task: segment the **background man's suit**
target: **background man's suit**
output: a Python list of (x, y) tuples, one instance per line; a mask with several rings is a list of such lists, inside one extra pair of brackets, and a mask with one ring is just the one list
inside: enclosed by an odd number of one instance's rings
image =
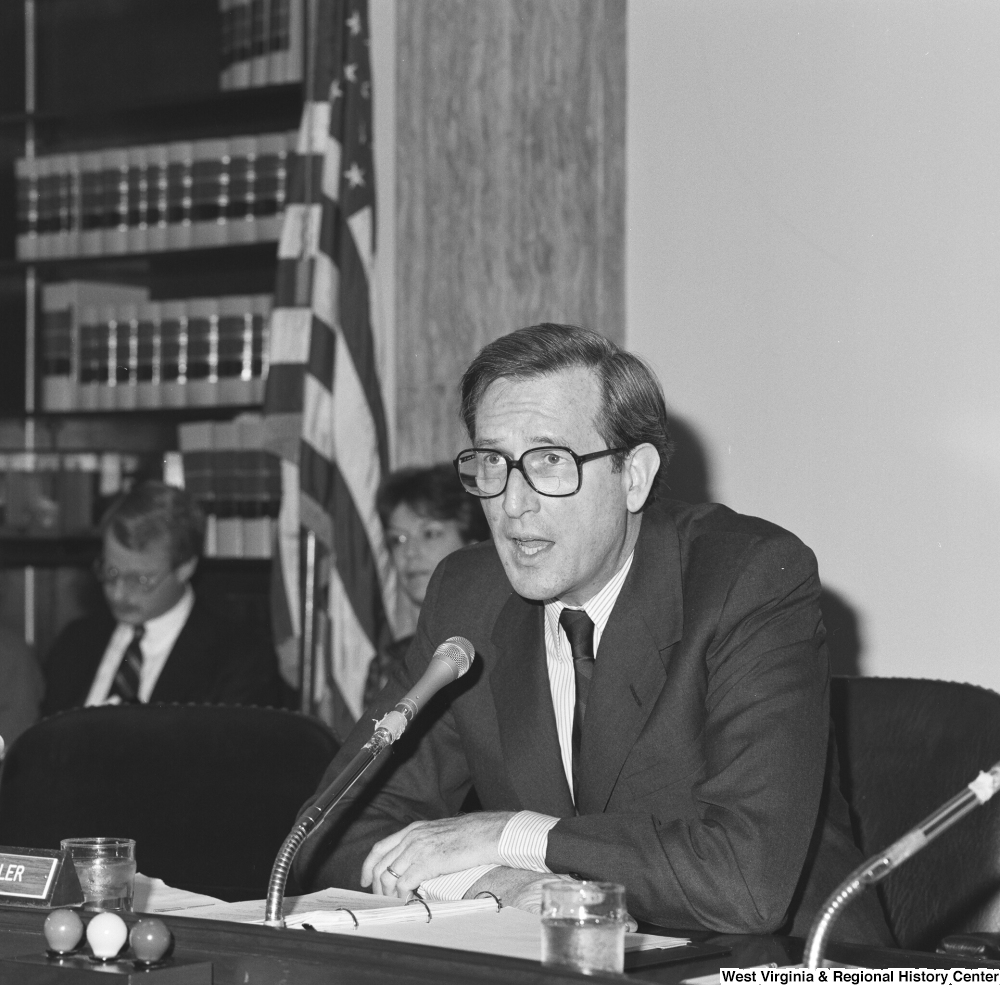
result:
[[(829, 732), (827, 657), (818, 605), (820, 586), (812, 553), (788, 531), (715, 505), (693, 507), (670, 501), (651, 506), (643, 520), (632, 566), (599, 645), (582, 738), (580, 805), (576, 816), (560, 758), (546, 668), (542, 605), (514, 594), (491, 543), (469, 548), (442, 561), (431, 583), (403, 675), (391, 681), (330, 766), (328, 781), (372, 734), (372, 717), (390, 709), (426, 666), (436, 646), (451, 635), (467, 636), (478, 652), (472, 670), (427, 708), (378, 778), (379, 790), (342, 811), (332, 829), (305, 846), (297, 871), (301, 884), (358, 887), (362, 860), (375, 841), (417, 819), (455, 815), (472, 783), (485, 810), (532, 810), (562, 818), (549, 834), (546, 863), (555, 871), (623, 882), (633, 916), (667, 927), (705, 927), (730, 933), (788, 931), (803, 935), (825, 896), (861, 859), (851, 837), (847, 807), (836, 784), (836, 758)], [(890, 942), (876, 899), (861, 900), (837, 927), (841, 939)]]
[[(273, 705), (279, 702), (276, 658), (268, 643), (253, 639), (238, 626), (207, 608), (196, 596), (191, 612), (174, 645), (150, 697), (150, 702), (197, 702), (239, 704)], [(116, 624), (110, 613), (104, 611), (100, 615), (82, 618), (71, 623), (60, 633), (51, 648), (44, 668), (46, 691), (42, 709), (43, 716), (84, 704)]]

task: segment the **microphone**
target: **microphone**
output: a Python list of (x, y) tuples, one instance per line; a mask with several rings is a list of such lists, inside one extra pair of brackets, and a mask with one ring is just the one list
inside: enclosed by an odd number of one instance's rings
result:
[(865, 888), (880, 881), (972, 810), (984, 804), (1000, 790), (1000, 761), (987, 771), (982, 772), (961, 791), (887, 848), (871, 857), (846, 877), (828, 898), (815, 918), (808, 935), (803, 962), (808, 969), (819, 968), (824, 947), (835, 920), (846, 905)]
[(467, 673), (475, 656), (475, 648), (469, 640), (455, 635), (438, 646), (421, 678), (391, 711), (376, 723), (372, 737), (299, 819), (283, 844), (273, 865), (266, 899), (264, 926), (284, 927), (283, 908), (284, 892), (290, 867), (301, 844), (318, 826), (380, 754), (400, 737), (424, 705), (443, 687)]
[(455, 635), (438, 646), (421, 678), (389, 713), (376, 723), (376, 732), (383, 727), (391, 737), (390, 742), (397, 741), (425, 704), (443, 687), (467, 673), (474, 659), (475, 649), (469, 640)]

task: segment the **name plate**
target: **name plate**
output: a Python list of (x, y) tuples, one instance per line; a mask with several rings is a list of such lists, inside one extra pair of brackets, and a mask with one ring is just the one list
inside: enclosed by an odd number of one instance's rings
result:
[(45, 907), (78, 905), (83, 902), (83, 895), (74, 865), (67, 852), (41, 849), (0, 847), (0, 904)]

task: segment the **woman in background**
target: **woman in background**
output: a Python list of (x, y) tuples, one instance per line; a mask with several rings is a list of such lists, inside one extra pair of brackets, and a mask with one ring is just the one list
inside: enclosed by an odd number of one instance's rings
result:
[[(453, 551), (488, 538), (490, 534), (480, 503), (464, 491), (451, 463), (441, 463), (433, 466), (403, 468), (388, 475), (380, 487), (376, 503), (400, 586), (408, 599), (418, 608), (422, 605), (430, 577), (440, 561)], [(386, 683), (390, 667), (403, 659), (412, 638), (412, 633), (376, 654), (370, 665), (365, 688), (364, 701), (366, 708)]]

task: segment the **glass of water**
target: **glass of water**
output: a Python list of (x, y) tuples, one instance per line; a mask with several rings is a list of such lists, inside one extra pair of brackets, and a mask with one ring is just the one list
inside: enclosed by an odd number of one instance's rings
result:
[(60, 847), (71, 855), (83, 893), (85, 909), (132, 911), (136, 868), (135, 855), (135, 840), (126, 838), (94, 837), (62, 839)]
[(624, 968), (624, 937), (627, 919), (624, 887), (616, 883), (590, 881), (552, 880), (542, 886), (542, 964), (569, 967), (584, 973), (605, 972), (622, 972)]

